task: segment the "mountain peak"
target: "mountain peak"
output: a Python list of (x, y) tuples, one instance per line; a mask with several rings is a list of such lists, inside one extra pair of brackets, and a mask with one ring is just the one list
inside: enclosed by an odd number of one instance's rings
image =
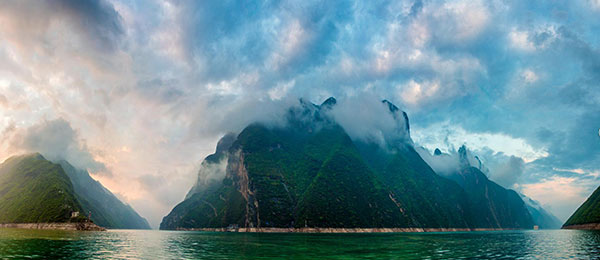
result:
[(235, 134), (230, 132), (225, 135), (218, 141), (215, 153), (217, 154), (222, 153), (228, 150), (236, 140), (236, 136)]
[(458, 152), (459, 158), (459, 163), (462, 168), (465, 168), (470, 166), (470, 163), (468, 158), (467, 149), (465, 145), (463, 145), (459, 148)]
[(442, 153), (440, 149), (438, 148), (436, 148), (433, 154), (435, 155), (433, 156), (437, 156), (442, 155)]
[(337, 101), (334, 97), (330, 97), (324, 101), (320, 106), (320, 107), (325, 108), (330, 108), (334, 106), (337, 102)]
[(382, 103), (386, 104), (388, 107), (390, 111), (390, 112), (394, 113), (400, 110), (399, 109), (396, 105), (395, 105), (386, 99), (385, 99), (381, 101), (383, 102)]
[(399, 110), (400, 111), (402, 112), (402, 116), (404, 120), (404, 129), (409, 136), (410, 136), (410, 127), (409, 120), (408, 116), (406, 112), (402, 111), (394, 104), (386, 99), (385, 99), (381, 101), (383, 104), (387, 105), (389, 110), (393, 115), (394, 119), (398, 120), (398, 115), (396, 114)]

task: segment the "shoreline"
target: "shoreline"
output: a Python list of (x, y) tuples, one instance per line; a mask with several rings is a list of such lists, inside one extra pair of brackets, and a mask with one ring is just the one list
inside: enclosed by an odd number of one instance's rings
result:
[(586, 224), (579, 224), (564, 226), (560, 229), (580, 230), (600, 230), (600, 223), (588, 223)]
[(80, 231), (106, 231), (106, 229), (97, 225), (93, 223), (85, 222), (73, 222), (71, 223), (0, 223), (0, 228), (5, 228), (28, 229), (51, 230), (57, 230)]
[(252, 233), (415, 233), (438, 232), (461, 232), (484, 231), (522, 230), (524, 229), (508, 228), (274, 228), (271, 227), (267, 228), (178, 228), (174, 231), (193, 231), (216, 232)]

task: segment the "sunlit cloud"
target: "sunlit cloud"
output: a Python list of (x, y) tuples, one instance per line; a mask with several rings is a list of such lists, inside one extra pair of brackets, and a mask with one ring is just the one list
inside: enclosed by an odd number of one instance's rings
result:
[[(225, 133), (239, 131), (252, 121), (275, 122), (285, 107), (301, 97), (318, 104), (330, 96), (353, 99), (367, 95), (376, 99), (389, 99), (408, 112), (414, 141), (432, 150), (437, 147), (449, 151), (465, 144), (475, 153), (487, 158), (491, 178), (505, 185), (528, 191), (530, 197), (542, 201), (549, 192), (543, 187), (564, 187), (573, 205), (580, 204), (592, 185), (576, 191), (573, 186), (587, 183), (598, 175), (600, 141), (598, 137), (600, 97), (598, 91), (600, 55), (597, 32), (599, 4), (597, 0), (553, 2), (510, 1), (418, 1), (366, 2), (354, 1), (252, 2), (245, 5), (224, 1), (149, 1), (143, 3), (121, 0), (67, 1), (9, 1), (0, 9), (0, 159), (25, 150), (40, 149), (42, 142), (11, 146), (15, 136), (27, 137), (28, 130), (62, 119), (76, 135), (65, 147), (88, 154), (85, 160), (70, 156), (83, 167), (94, 162), (102, 164), (111, 175), (93, 172), (93, 176), (135, 208), (155, 226), (185, 194), (192, 184), (202, 158), (214, 151), (215, 142)], [(570, 214), (566, 199), (546, 202), (558, 216)], [(384, 117), (361, 116), (380, 126), (386, 126)], [(365, 127), (349, 121), (350, 133)]]

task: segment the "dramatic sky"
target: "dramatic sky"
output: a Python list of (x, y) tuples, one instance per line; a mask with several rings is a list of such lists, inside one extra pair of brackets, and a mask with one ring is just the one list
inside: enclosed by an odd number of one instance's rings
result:
[(329, 96), (350, 100), (387, 98), (407, 112), (411, 121), (411, 133), (416, 145), (451, 153), (464, 144), (488, 166), (492, 180), (536, 199), (564, 221), (600, 183), (600, 0), (565, 1), (477, 0), (447, 1), (283, 1), (39, 0), (3, 0), (0, 9), (0, 160), (19, 153), (39, 151), (50, 159), (66, 159), (78, 167), (88, 169), (94, 177), (147, 218), (154, 227), (181, 200), (192, 185), (201, 160), (212, 151), (221, 135), (238, 130), (251, 121), (276, 115), (277, 108), (301, 96), (318, 104)]

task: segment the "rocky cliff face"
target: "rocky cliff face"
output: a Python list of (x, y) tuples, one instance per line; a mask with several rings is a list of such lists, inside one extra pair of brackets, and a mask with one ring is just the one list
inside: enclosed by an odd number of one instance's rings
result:
[[(353, 139), (337, 121), (335, 115), (338, 103), (331, 97), (319, 106), (302, 100), (287, 112), (287, 125), (274, 127), (257, 124), (248, 125), (232, 142), (222, 141), (229, 144), (226, 150), (222, 147), (202, 163), (199, 176), (222, 176), (208, 181), (201, 177), (183, 202), (176, 206), (163, 220), (160, 229), (184, 229), (236, 227), (253, 228), (424, 228), (532, 228), (531, 222), (521, 222), (517, 215), (502, 215), (503, 221), (479, 221), (475, 206), (477, 195), (471, 195), (455, 182), (437, 175), (413, 149), (407, 115), (389, 101), (381, 101), (382, 113), (390, 113), (395, 128), (387, 132), (380, 132), (379, 139)], [(224, 167), (214, 167), (225, 163)]]

